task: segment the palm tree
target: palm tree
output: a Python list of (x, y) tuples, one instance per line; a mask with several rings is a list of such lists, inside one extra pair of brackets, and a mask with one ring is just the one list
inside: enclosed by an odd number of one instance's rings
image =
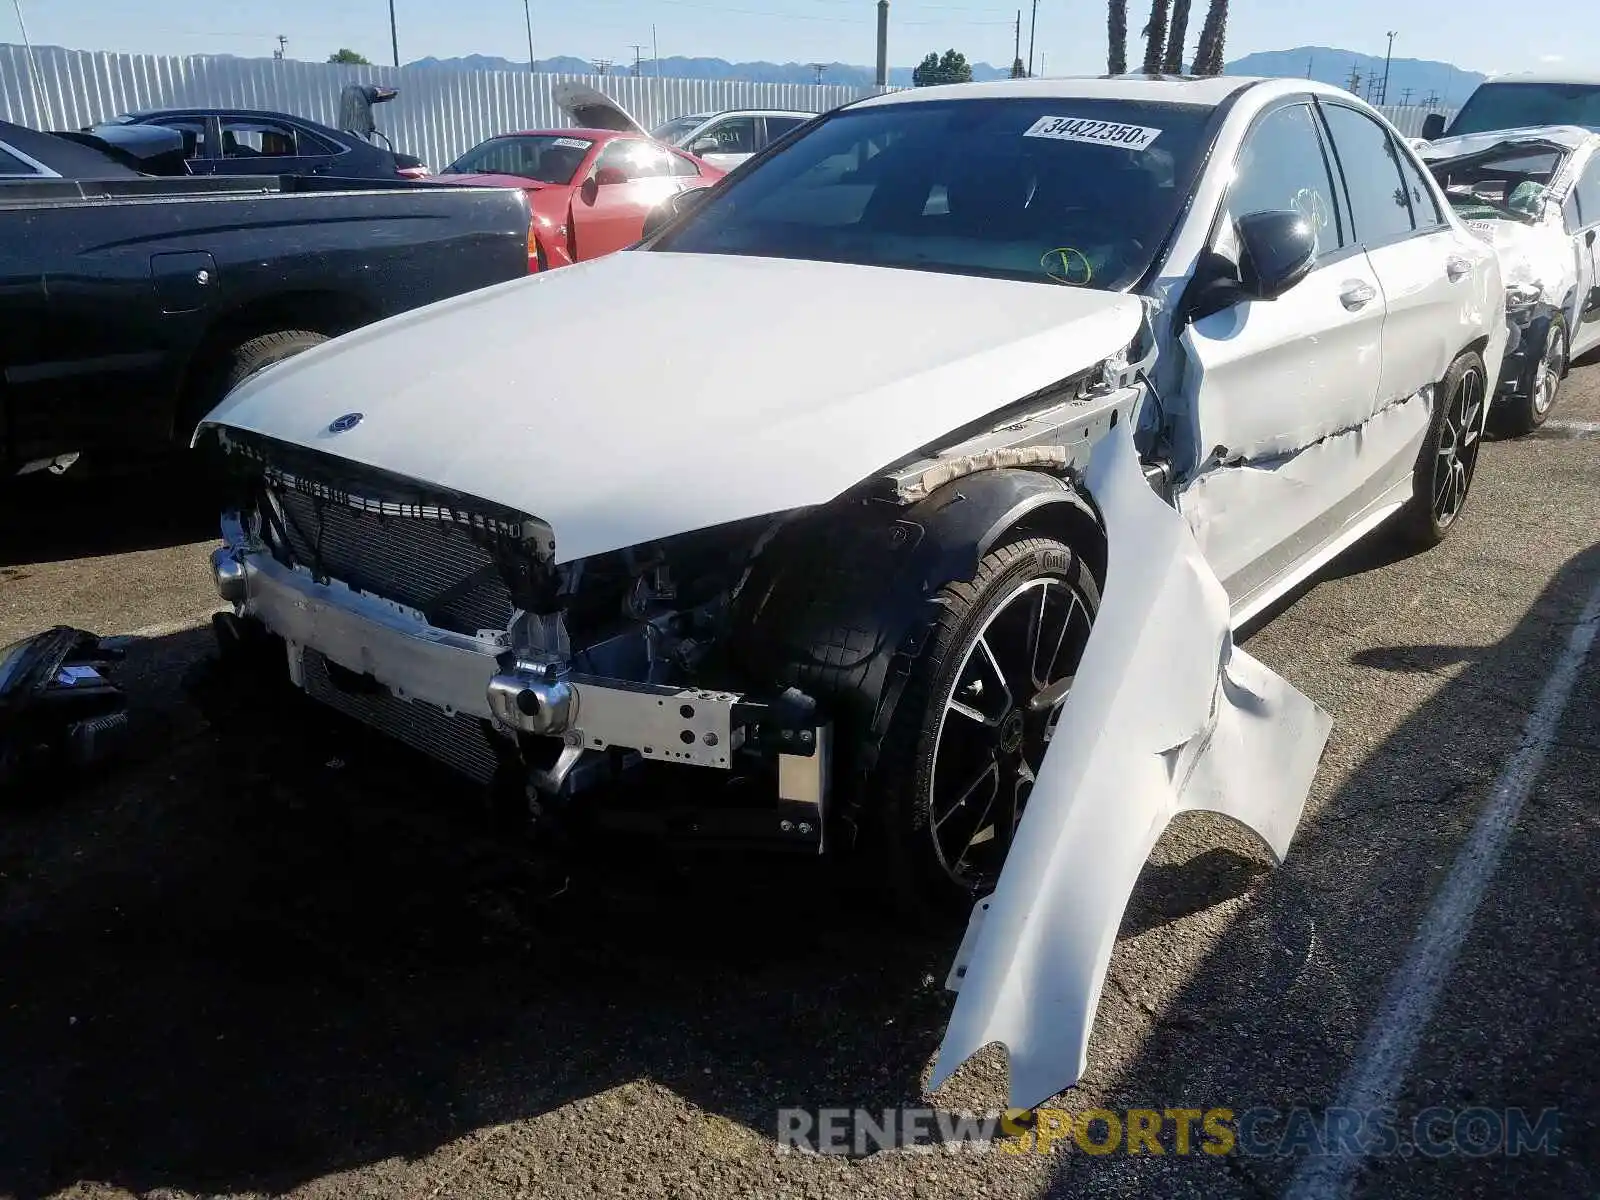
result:
[(1228, 0), (1212, 0), (1201, 33), (1194, 63), (1194, 74), (1199, 75), (1220, 75), (1224, 65), (1224, 48), (1226, 31)]
[(1168, 0), (1152, 0), (1150, 19), (1143, 32), (1147, 40), (1143, 71), (1147, 74), (1158, 74), (1162, 72), (1164, 60), (1168, 19)]
[(1127, 69), (1126, 48), (1127, 28), (1127, 0), (1108, 0), (1108, 74), (1119, 75), (1125, 73)]
[(1167, 38), (1166, 53), (1163, 69), (1167, 74), (1181, 74), (1184, 69), (1184, 52), (1187, 36), (1187, 28), (1191, 6), (1191, 0), (1173, 0), (1170, 30)]

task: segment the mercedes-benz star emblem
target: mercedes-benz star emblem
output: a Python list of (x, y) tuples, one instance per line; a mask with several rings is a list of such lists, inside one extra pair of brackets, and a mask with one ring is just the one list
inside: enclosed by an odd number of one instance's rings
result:
[(328, 425), (327, 429), (330, 434), (339, 434), (351, 430), (363, 420), (363, 414), (359, 412), (353, 412), (342, 415), (334, 420)]

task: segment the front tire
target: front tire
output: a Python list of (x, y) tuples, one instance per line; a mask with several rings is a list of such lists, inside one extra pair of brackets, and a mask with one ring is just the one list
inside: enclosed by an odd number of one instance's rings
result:
[(1478, 353), (1469, 351), (1456, 358), (1437, 388), (1429, 429), (1414, 469), (1413, 494), (1400, 517), (1402, 536), (1416, 549), (1427, 549), (1441, 543), (1466, 505), (1487, 421), (1489, 390), (1486, 367)]
[(1546, 320), (1536, 353), (1532, 354), (1515, 393), (1496, 409), (1505, 433), (1515, 436), (1529, 433), (1543, 425), (1555, 401), (1568, 367), (1569, 339), (1564, 316), (1554, 312)]
[(1083, 557), (1065, 543), (1040, 536), (1008, 542), (984, 557), (971, 580), (945, 585), (936, 602), (943, 611), (911, 673), (865, 793), (876, 806), (892, 883), (901, 900), (916, 911), (955, 913), (969, 910), (973, 899), (994, 889), (1100, 604), (1099, 588)]

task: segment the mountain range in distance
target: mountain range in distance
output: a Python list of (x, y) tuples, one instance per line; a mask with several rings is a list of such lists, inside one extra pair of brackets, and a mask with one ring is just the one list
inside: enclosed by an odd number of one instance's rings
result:
[[(1342, 87), (1350, 84), (1352, 69), (1359, 73), (1358, 92), (1365, 94), (1368, 79), (1382, 79), (1384, 58), (1330, 47), (1301, 47), (1293, 49), (1252, 53), (1225, 65), (1226, 74), (1284, 77), (1307, 77)], [(1435, 94), (1441, 107), (1459, 106), (1484, 75), (1442, 62), (1395, 57), (1389, 67), (1388, 103), (1419, 103)], [(659, 73), (664, 77), (800, 84), (816, 83), (816, 71), (811, 64), (758, 61), (733, 63), (723, 59), (673, 56), (659, 60)], [(473, 55), (444, 59), (428, 57), (406, 64), (410, 67), (459, 70), (526, 71), (528, 64), (495, 56)], [(870, 88), (874, 82), (874, 70), (868, 67), (833, 62), (824, 66), (823, 83)], [(542, 73), (595, 74), (594, 61), (568, 56), (537, 60), (536, 69)], [(971, 64), (975, 82), (1009, 78), (1010, 69), (981, 62)], [(889, 81), (892, 86), (912, 86), (913, 67), (891, 68)], [(646, 77), (657, 73), (657, 62), (646, 59), (639, 68)], [(618, 74), (632, 74), (633, 67), (615, 63), (610, 70)], [(1130, 57), (1137, 48), (1138, 38), (1130, 38)]]

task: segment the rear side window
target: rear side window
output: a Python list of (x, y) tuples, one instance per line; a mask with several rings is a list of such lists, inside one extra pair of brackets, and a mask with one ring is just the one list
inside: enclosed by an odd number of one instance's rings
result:
[(706, 139), (715, 139), (717, 146), (715, 150), (706, 149), (705, 153), (752, 154), (756, 149), (756, 117), (735, 117), (720, 121), (695, 138), (697, 144)]
[(804, 118), (767, 116), (765, 122), (768, 142), (776, 141), (804, 122)]
[(224, 120), (222, 124), (222, 149), (224, 158), (293, 157), (297, 156), (296, 131), (290, 126), (259, 120)]
[(1443, 226), (1444, 220), (1432, 188), (1422, 172), (1407, 154), (1397, 149), (1396, 154), (1405, 184), (1412, 215), (1413, 228), (1420, 230), (1426, 230)]
[(1337, 250), (1349, 241), (1318, 124), (1308, 104), (1292, 104), (1268, 113), (1251, 130), (1244, 141), (1227, 204), (1228, 216), (1234, 220), (1254, 212), (1273, 210), (1293, 210), (1303, 215), (1316, 231), (1319, 257)]
[(1332, 103), (1324, 108), (1351, 205), (1356, 240), (1370, 249), (1409, 235), (1413, 229), (1410, 201), (1406, 184), (1402, 177), (1398, 152), (1386, 129), (1364, 113)]
[(1591, 157), (1576, 186), (1569, 204), (1570, 215), (1576, 218), (1572, 226), (1574, 230), (1600, 222), (1600, 150)]

